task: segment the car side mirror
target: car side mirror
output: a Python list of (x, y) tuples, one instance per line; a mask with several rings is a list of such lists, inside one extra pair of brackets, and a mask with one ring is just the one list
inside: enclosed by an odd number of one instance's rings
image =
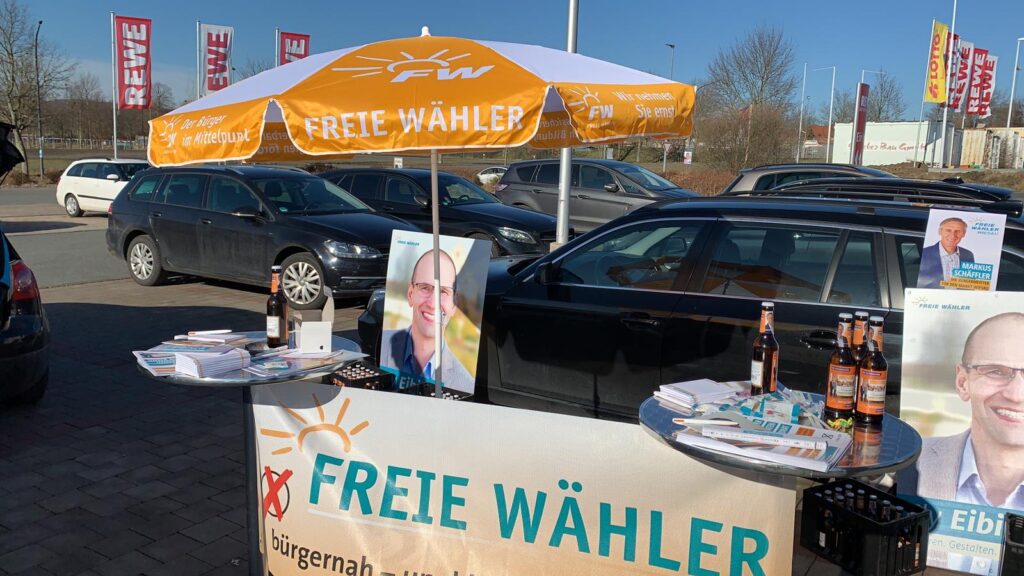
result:
[(425, 208), (430, 206), (430, 198), (424, 194), (415, 194), (414, 197), (415, 202), (422, 207)]
[(107, 174), (105, 177), (106, 180), (113, 181), (119, 181), (120, 177), (116, 174)]
[(604, 186), (604, 190), (611, 193), (616, 193), (620, 191), (620, 190), (619, 186), (615, 183), (609, 183), (605, 185)]
[(543, 285), (550, 284), (556, 280), (557, 270), (555, 266), (552, 262), (544, 262), (537, 266), (534, 274), (534, 278), (537, 283)]

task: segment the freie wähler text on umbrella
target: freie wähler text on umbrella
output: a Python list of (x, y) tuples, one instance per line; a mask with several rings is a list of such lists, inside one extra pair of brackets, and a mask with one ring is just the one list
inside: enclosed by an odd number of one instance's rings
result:
[[(506, 131), (522, 129), (523, 107), (499, 105), (481, 106), (443, 106), (439, 102), (431, 107), (398, 109), (397, 114), (403, 133), (415, 132)], [(389, 119), (385, 109), (308, 117), (304, 118), (305, 128), (309, 139), (363, 138), (373, 136), (385, 136), (389, 134)]]

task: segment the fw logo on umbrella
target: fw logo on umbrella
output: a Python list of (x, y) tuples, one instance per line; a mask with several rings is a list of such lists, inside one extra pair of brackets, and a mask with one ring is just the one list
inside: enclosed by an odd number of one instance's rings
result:
[(443, 49), (426, 58), (417, 58), (406, 52), (399, 52), (403, 58), (397, 59), (381, 58), (358, 55), (354, 58), (382, 63), (374, 66), (332, 68), (333, 71), (344, 72), (358, 72), (351, 77), (356, 78), (383, 74), (387, 72), (393, 75), (390, 82), (395, 83), (402, 83), (411, 78), (436, 76), (437, 80), (445, 81), (459, 79), (475, 79), (493, 69), (494, 65), (487, 65), (475, 68), (469, 66), (453, 68), (451, 63), (471, 55), (469, 52), (447, 58), (442, 58), (449, 49)]

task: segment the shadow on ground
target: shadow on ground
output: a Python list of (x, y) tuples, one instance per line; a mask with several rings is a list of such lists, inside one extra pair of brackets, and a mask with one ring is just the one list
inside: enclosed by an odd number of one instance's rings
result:
[(5, 234), (25, 233), (74, 228), (85, 227), (85, 223), (55, 221), (11, 221), (0, 221), (0, 226), (2, 226)]

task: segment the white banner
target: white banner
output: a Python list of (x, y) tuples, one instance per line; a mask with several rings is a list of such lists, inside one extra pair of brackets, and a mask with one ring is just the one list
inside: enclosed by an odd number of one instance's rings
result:
[(971, 42), (960, 40), (958, 43), (957, 58), (956, 58), (949, 103), (951, 110), (960, 111), (966, 98), (969, 85), (972, 67), (974, 46)]
[(253, 387), (261, 489), (263, 542), (269, 571), (277, 576), (342, 574), (470, 576), (555, 574), (607, 576), (627, 574), (790, 574), (792, 567), (795, 491), (744, 479), (703, 464), (664, 445), (636, 425), (407, 395), (303, 383), (286, 383)]
[(232, 61), (231, 56), (233, 40), (233, 27), (201, 24), (199, 34), (199, 57), (201, 62), (200, 97), (225, 88), (231, 84), (231, 77)]

